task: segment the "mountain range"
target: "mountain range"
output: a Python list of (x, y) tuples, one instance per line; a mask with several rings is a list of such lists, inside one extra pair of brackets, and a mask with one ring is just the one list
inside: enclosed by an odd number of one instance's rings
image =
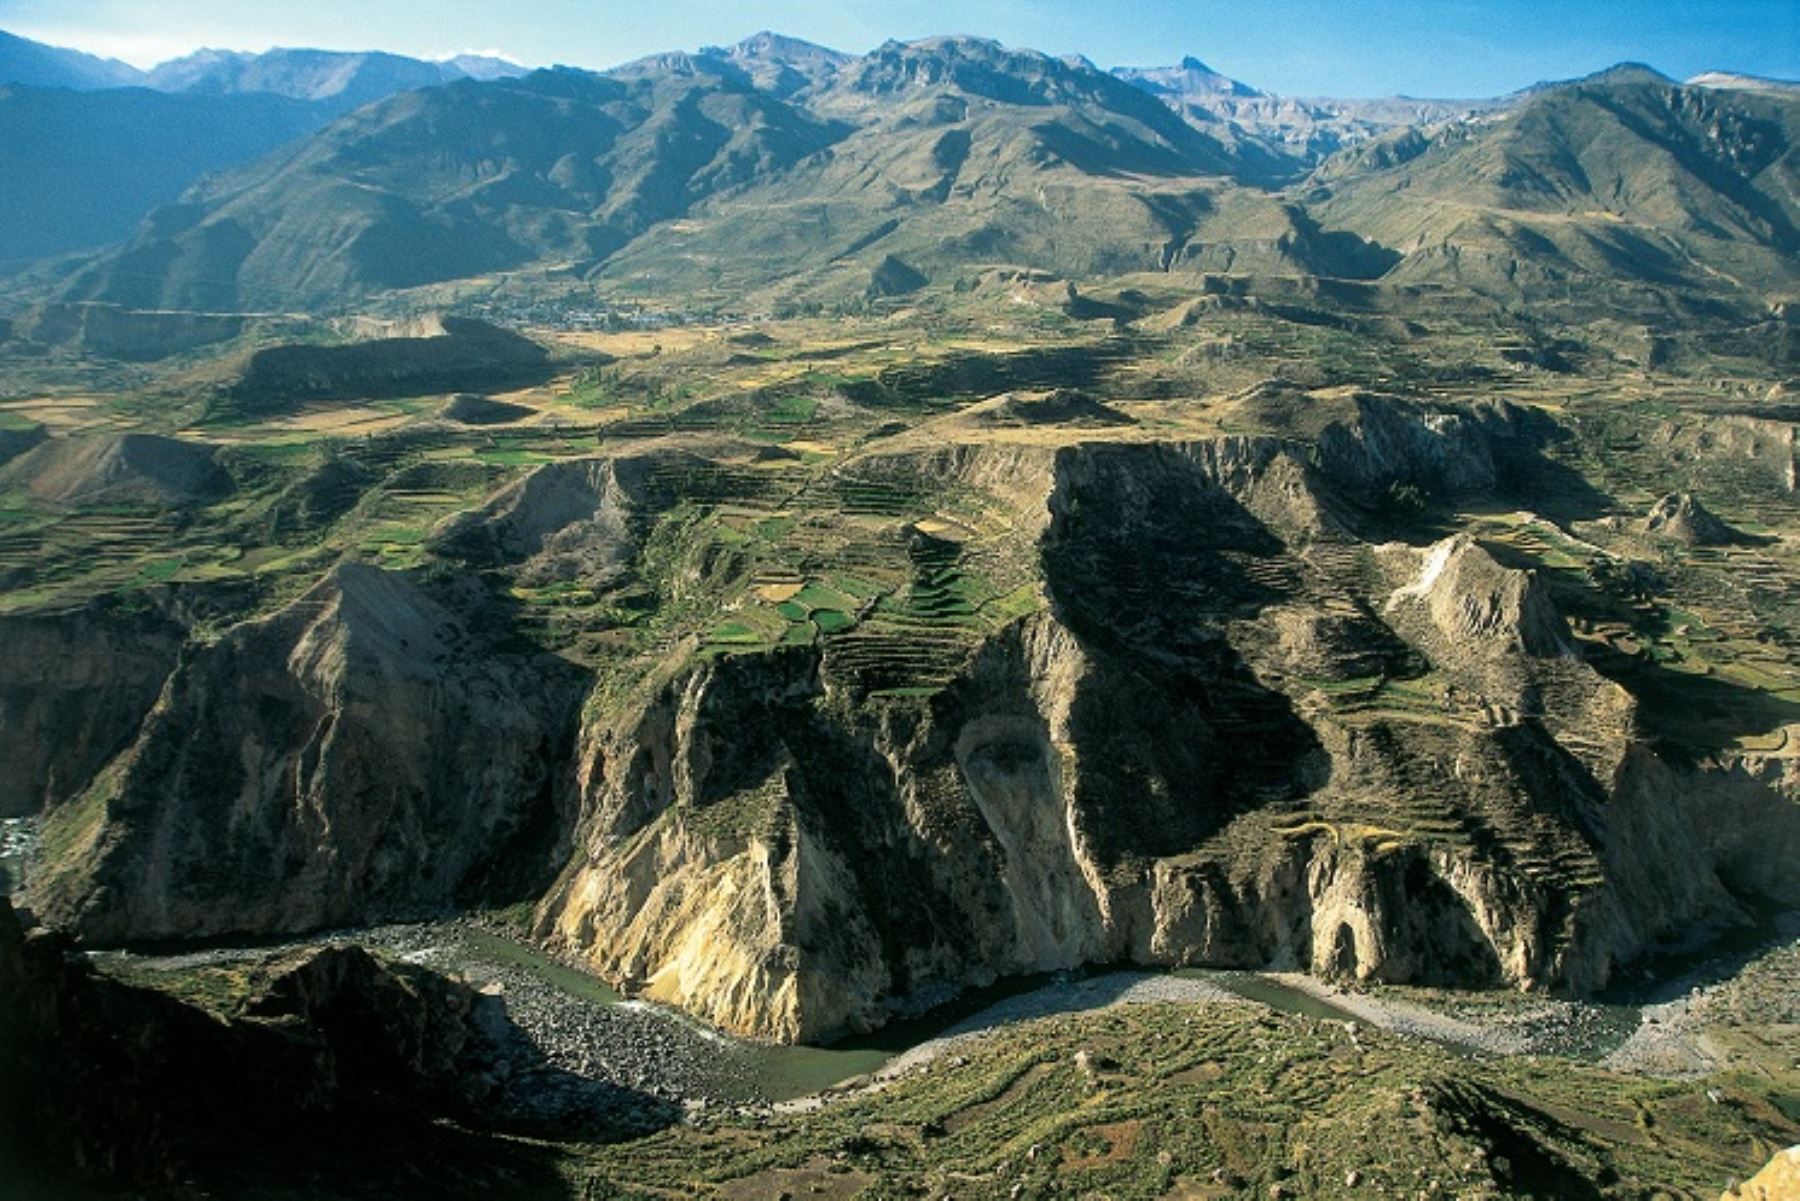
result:
[(0, 51), (0, 401), (0, 1198), (813, 1196), (1717, 1197), (1800, 1139), (1800, 941), (1800, 95), (1783, 83), (1715, 72), (1683, 84), (1636, 63), (1484, 100), (1284, 98), (1188, 60), (1119, 70), (966, 36), (888, 42), (857, 56), (771, 34), (596, 71), (315, 51), (203, 52), (148, 72), (11, 40)]
[(525, 69), (502, 59), (470, 55), (433, 63), (391, 54), (278, 49), (259, 54), (204, 49), (144, 72), (125, 63), (41, 44), (0, 31), (0, 159), (6, 169), (0, 183), (0, 262), (46, 256), (122, 240), (151, 209), (173, 201), (205, 174), (245, 164), (363, 104), (403, 91), (465, 78), (492, 79), (521, 75)]
[[(72, 269), (60, 296), (157, 309), (327, 308), (376, 293), (499, 275), (609, 283), (670, 295), (843, 303), (961, 282), (989, 266), (1077, 277), (1151, 271), (1274, 273), (1465, 288), (1494, 297), (1583, 278), (1630, 291), (1652, 284), (1760, 301), (1791, 289), (1796, 236), (1796, 91), (1783, 84), (1712, 73), (1684, 86), (1636, 64), (1491, 100), (1303, 100), (1266, 94), (1189, 58), (1174, 68), (1114, 70), (967, 37), (888, 43), (860, 57), (765, 33), (737, 45), (653, 56), (601, 73), (562, 68), (524, 74), (497, 59), (431, 63), (389, 55), (280, 50), (261, 55), (204, 51), (143, 74), (144, 88), (78, 92), (16, 85), (0, 92), (0, 121), (20, 131), (5, 143), (21, 159), (0, 199), (1, 258), (25, 258), (124, 241)], [(55, 61), (69, 79), (103, 80), (119, 66), (9, 40), (0, 78)]]
[(279, 48), (260, 53), (203, 48), (145, 71), (115, 59), (105, 59), (70, 49), (51, 46), (0, 31), (0, 82), (77, 90), (144, 87), (159, 91), (216, 94), (269, 93), (310, 100), (339, 98), (353, 106), (409, 88), (429, 86), (462, 78), (491, 79), (525, 74), (527, 69), (504, 58), (471, 54), (429, 61), (388, 53)]
[(102, 58), (75, 50), (47, 45), (0, 30), (0, 81), (39, 87), (53, 87), (85, 90), (140, 85), (143, 81), (144, 72), (119, 60)]

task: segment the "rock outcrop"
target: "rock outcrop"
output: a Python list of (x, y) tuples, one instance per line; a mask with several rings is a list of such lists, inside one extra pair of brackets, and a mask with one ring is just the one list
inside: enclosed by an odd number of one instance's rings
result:
[(70, 799), (86, 789), (108, 762), (132, 742), (177, 662), (186, 630), (152, 605), (130, 609), (96, 606), (65, 614), (0, 617), (0, 817), (27, 816)]
[(558, 774), (580, 678), (560, 661), (494, 647), (479, 631), (485, 595), (470, 581), (432, 595), (405, 576), (349, 563), (273, 617), (246, 623), (186, 652), (134, 743), (82, 796), (56, 810), (45, 838), (61, 850), (38, 890), (42, 913), (87, 939), (98, 942), (303, 930), (442, 909), (491, 889), (526, 888), (548, 868), (560, 831)]
[(554, 1191), (555, 1173), (517, 1156), (495, 1158), (485, 1139), (446, 1133), (446, 1120), (526, 1133), (609, 1137), (669, 1123), (669, 1107), (616, 1087), (567, 1078), (550, 1067), (508, 1019), (503, 1001), (418, 966), (380, 959), (355, 946), (323, 946), (202, 970), (191, 999), (109, 976), (74, 951), (65, 937), (27, 923), (0, 897), (0, 1167), (17, 1196), (69, 1196), (73, 1183), (155, 1193), (186, 1191), (200, 1178), (224, 1196), (256, 1193), (303, 1178), (332, 1195), (372, 1188), (383, 1195), (483, 1194), (533, 1177), (537, 1192)]
[(1653, 505), (1644, 522), (1644, 532), (1689, 546), (1716, 546), (1733, 544), (1742, 540), (1742, 535), (1716, 516), (1690, 493), (1669, 493)]
[(1800, 1195), (1800, 1145), (1777, 1153), (1766, 1166), (1748, 1181), (1728, 1189), (1722, 1194), (1721, 1201), (1783, 1201)]
[(1470, 653), (1480, 656), (1515, 651), (1530, 658), (1573, 655), (1566, 622), (1530, 572), (1505, 569), (1468, 537), (1459, 535), (1430, 547), (1418, 575), (1390, 596), (1388, 610), (1402, 609), (1411, 602), (1422, 607), (1430, 618), (1439, 659)]
[[(1800, 853), (1800, 789), (1779, 764), (1730, 755), (1707, 767), (1666, 762), (1641, 735), (1635, 699), (1586, 663), (1546, 586), (1461, 535), (1430, 546), (1372, 545), (1357, 531), (1386, 477), (1367, 437), (1328, 457), (1279, 436), (1185, 442), (963, 445), (861, 456), (854, 487), (897, 495), (979, 495), (1005, 533), (985, 568), (1033, 581), (1005, 615), (850, 629), (739, 653), (677, 637), (651, 647), (587, 693), (553, 659), (506, 650), (479, 631), (507, 625), (478, 589), (344, 566), (299, 603), (188, 652), (134, 745), (45, 828), (63, 853), (36, 893), (48, 917), (93, 941), (308, 928), (457, 904), (513, 862), (543, 940), (631, 990), (760, 1039), (811, 1040), (871, 1027), (1002, 975), (1114, 962), (1293, 967), (1368, 980), (1591, 991), (1662, 939), (1745, 921), (1747, 899), (1800, 900), (1788, 863)], [(664, 591), (657, 604), (703, 604), (755, 565), (704, 541), (647, 554), (662, 513), (729, 469), (689, 454), (651, 449), (635, 455), (547, 465), (435, 534), (438, 552), (515, 578)], [(881, 532), (919, 572), (962, 555), (960, 546), (899, 520)], [(922, 629), (932, 638), (930, 684), (898, 687), (879, 655), (916, 663)], [(1472, 466), (1443, 462), (1439, 482), (1488, 480), (1494, 454)]]
[(1359, 394), (1353, 398), (1354, 412), (1329, 424), (1320, 432), (1318, 444), (1322, 467), (1340, 484), (1374, 496), (1396, 484), (1409, 484), (1431, 495), (1445, 497), (1504, 494), (1514, 485), (1539, 450), (1556, 436), (1556, 427), (1537, 411), (1503, 401), (1467, 407), (1437, 407), (1385, 396)]
[(550, 464), (536, 470), (479, 509), (450, 518), (434, 537), (437, 544), (479, 565), (523, 564), (523, 574), (529, 579), (585, 579), (603, 586), (617, 579), (630, 560), (642, 531), (639, 510), (650, 507), (652, 457), (578, 461)]

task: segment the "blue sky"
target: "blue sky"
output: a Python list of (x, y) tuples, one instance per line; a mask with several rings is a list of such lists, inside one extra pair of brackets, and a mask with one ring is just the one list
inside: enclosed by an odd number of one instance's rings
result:
[(1800, 77), (1800, 0), (1014, 0), (394, 0), (0, 0), (0, 29), (147, 64), (205, 45), (256, 50), (275, 45), (386, 49), (426, 57), (471, 50), (500, 52), (532, 65), (559, 63), (600, 68), (655, 51), (728, 43), (765, 27), (856, 52), (886, 39), (970, 32), (1054, 53), (1083, 52), (1103, 66), (1165, 64), (1189, 54), (1254, 85), (1291, 94), (1464, 96), (1499, 94), (1540, 80), (1572, 77), (1627, 59), (1645, 61), (1679, 78), (1715, 67), (1788, 78)]

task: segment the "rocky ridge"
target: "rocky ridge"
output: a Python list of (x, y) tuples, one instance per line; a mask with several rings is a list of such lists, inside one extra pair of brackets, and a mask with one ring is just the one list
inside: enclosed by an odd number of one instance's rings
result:
[[(1706, 766), (1669, 761), (1642, 737), (1634, 697), (1588, 664), (1543, 583), (1463, 535), (1418, 547), (1370, 539), (1397, 486), (1472, 497), (1530, 489), (1550, 427), (1525, 409), (1431, 407), (1360, 395), (1307, 437), (1236, 435), (1179, 442), (1143, 441), (1130, 424), (1073, 445), (977, 444), (869, 453), (858, 476), (983, 500), (1009, 529), (998, 545), (1038, 580), (1015, 616), (966, 624), (937, 651), (937, 684), (897, 689), (869, 664), (891, 644), (859, 626), (809, 644), (722, 655), (681, 637), (635, 668), (588, 683), (557, 659), (504, 650), (505, 607), (470, 577), (406, 575), (346, 564), (289, 608), (186, 651), (132, 747), (46, 817), (45, 840), (64, 850), (34, 888), (45, 917), (97, 942), (314, 929), (498, 898), (539, 898), (533, 925), (542, 940), (623, 987), (758, 1039), (813, 1040), (873, 1026), (999, 976), (1101, 963), (1271, 965), (1371, 981), (1511, 986), (1588, 993), (1671, 932), (1745, 922), (1744, 896), (1791, 902), (1800, 823), (1786, 761), (1739, 754)], [(438, 552), (537, 586), (566, 581), (641, 589), (666, 516), (720, 466), (688, 450), (649, 450), (546, 465), (436, 532)], [(897, 520), (883, 534), (920, 565), (964, 554), (956, 535)], [(745, 569), (712, 550), (667, 578), (688, 597)]]
[(580, 678), (558, 661), (512, 654), (485, 642), (474, 615), (458, 616), (411, 580), (371, 567), (346, 563), (285, 610), (187, 650), (131, 748), (107, 766), (80, 798), (50, 810), (45, 837), (62, 852), (45, 881), (39, 905), (47, 918), (96, 942), (306, 930), (440, 908), (479, 893), (526, 889), (548, 868), (558, 825), (558, 764)]
[[(490, 1171), (501, 1181), (529, 1170), (521, 1160), (497, 1171), (445, 1124), (472, 1121), (527, 1134), (576, 1134), (599, 1140), (655, 1129), (675, 1119), (674, 1106), (611, 1084), (579, 1078), (549, 1064), (511, 1021), (503, 1001), (431, 971), (343, 945), (310, 948), (199, 972), (183, 995), (97, 970), (63, 936), (30, 924), (0, 898), (0, 1162), (10, 1180), (29, 1192), (62, 1184), (65, 1169), (118, 1186), (160, 1194), (201, 1173), (242, 1186), (301, 1173), (333, 1191), (385, 1180), (384, 1189), (476, 1188)], [(395, 1175), (396, 1152), (416, 1162)], [(367, 1152), (379, 1145), (388, 1162)]]
[(218, 463), (214, 448), (176, 438), (142, 434), (92, 437), (63, 437), (43, 439), (0, 468), (0, 487), (24, 486), (41, 499), (58, 504), (107, 504), (138, 508), (172, 508), (219, 498), (231, 490), (231, 480)]
[(1644, 523), (1645, 532), (1691, 546), (1711, 546), (1728, 545), (1743, 537), (1705, 507), (1696, 497), (1688, 493), (1671, 493), (1661, 499), (1653, 506)]

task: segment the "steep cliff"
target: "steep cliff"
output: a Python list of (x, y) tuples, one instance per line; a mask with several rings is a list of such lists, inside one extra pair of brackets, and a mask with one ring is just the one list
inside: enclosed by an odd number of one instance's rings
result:
[[(545, 465), (433, 535), (434, 551), (529, 587), (572, 582), (671, 612), (588, 682), (561, 660), (505, 642), (509, 611), (471, 576), (407, 577), (346, 564), (289, 609), (188, 650), (132, 747), (45, 827), (57, 854), (35, 893), (48, 918), (94, 941), (301, 929), (441, 908), (482, 896), (535, 897), (542, 939), (625, 987), (749, 1036), (804, 1041), (871, 1027), (1002, 975), (1103, 963), (1280, 965), (1363, 979), (1590, 991), (1664, 939), (1742, 922), (1755, 899), (1800, 900), (1786, 861), (1800, 850), (1800, 808), (1787, 760), (1726, 752), (1705, 763), (1665, 759), (1644, 733), (1635, 696), (1593, 668), (1544, 581), (1461, 534), (1422, 546), (1370, 541), (1398, 463), (1431, 490), (1490, 492), (1535, 472), (1543, 418), (1502, 409), (1447, 414), (1365, 397), (1328, 415), (1332, 449), (1283, 435), (1145, 442), (1130, 432), (1058, 447), (1017, 441), (873, 452), (804, 486), (840, 499), (839, 529), (810, 526), (797, 568), (763, 560), (750, 533), (708, 542), (703, 505), (730, 488), (773, 510), (803, 477), (657, 448)], [(758, 606), (787, 633), (755, 644)], [(885, 583), (855, 583), (835, 554)], [(935, 503), (955, 521), (906, 516)]]
[[(1229, 439), (1183, 446), (1084, 446), (1047, 455), (936, 453), (934, 465), (1028, 497), (1032, 472), (1048, 475), (1048, 521), (1035, 526), (1047, 607), (984, 636), (945, 687), (922, 697), (874, 697), (835, 674), (833, 646), (685, 661), (595, 715), (581, 743), (583, 823), (576, 856), (538, 912), (541, 933), (609, 977), (744, 1034), (806, 1040), (866, 1026), (994, 975), (1099, 962), (1280, 964), (1368, 979), (1590, 990), (1663, 936), (1746, 917), (1722, 879), (1783, 900), (1796, 894), (1775, 867), (1800, 831), (1791, 788), (1747, 772), (1675, 769), (1635, 738), (1632, 697), (1585, 665), (1544, 586), (1460, 536), (1426, 548), (1384, 547), (1348, 577), (1321, 567), (1342, 558), (1341, 489), (1374, 486), (1361, 472), (1333, 481), (1273, 440)], [(1330, 703), (1307, 669), (1320, 661), (1349, 665), (1406, 689), (1349, 712)], [(1768, 859), (1743, 844), (1750, 828), (1765, 831)]]
[(480, 632), (487, 598), (470, 580), (444, 586), (436, 599), (410, 578), (347, 563), (286, 609), (187, 650), (133, 745), (81, 797), (53, 812), (44, 837), (58, 852), (42, 879), (38, 902), (46, 915), (91, 941), (109, 941), (300, 930), (439, 909), (493, 887), (527, 887), (547, 866), (559, 829), (557, 775), (578, 675), (555, 659), (509, 651)]
[(150, 605), (126, 611), (99, 605), (68, 613), (0, 618), (0, 817), (27, 816), (81, 793), (113, 756), (130, 744), (175, 666), (185, 633), (179, 624)]

